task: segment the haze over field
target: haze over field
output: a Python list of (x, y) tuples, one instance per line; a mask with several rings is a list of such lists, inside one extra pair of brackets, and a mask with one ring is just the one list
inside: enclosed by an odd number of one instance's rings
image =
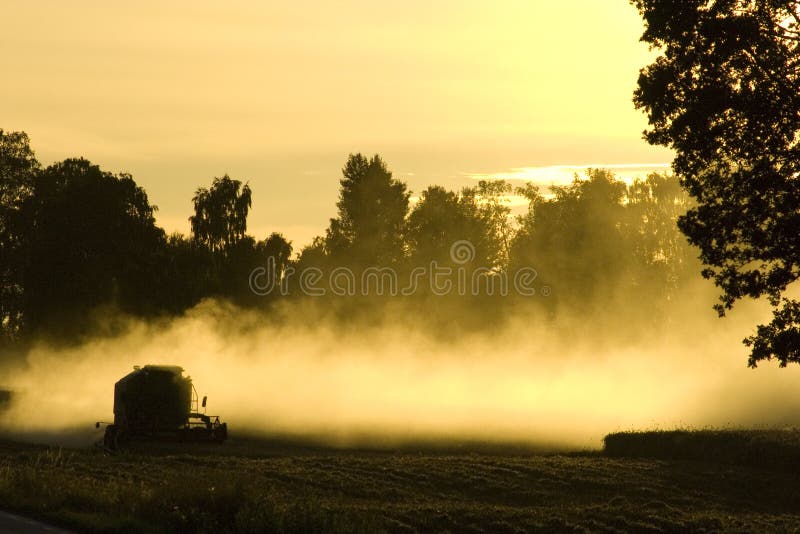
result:
[[(209, 407), (238, 430), (314, 435), (339, 443), (447, 438), (595, 447), (606, 431), (673, 426), (791, 426), (800, 424), (797, 368), (778, 370), (772, 357), (798, 358), (800, 302), (795, 301), (797, 213), (797, 73), (779, 64), (780, 85), (744, 52), (740, 64), (712, 56), (752, 37), (764, 50), (781, 51), (795, 70), (800, 20), (793, 2), (773, 10), (723, 7), (729, 20), (698, 4), (696, 19), (679, 17), (663, 31), (696, 22), (723, 44), (691, 59), (735, 70), (708, 78), (720, 87), (708, 95), (700, 75), (677, 81), (681, 68), (660, 69), (665, 63), (639, 39), (662, 45), (658, 24), (675, 16), (668, 2), (591, 1), (423, 2), (260, 2), (122, 5), (90, 1), (31, 3), (13, 0), (4, 5), (0, 29), (0, 58), (0, 178), (0, 279), (0, 399), (10, 398), (6, 428), (31, 435), (66, 432), (112, 418), (113, 384), (136, 364), (181, 364), (211, 400)], [(409, 293), (370, 293), (365, 273), (384, 269), (406, 281), (421, 267), (433, 271), (449, 268), (450, 282), (472, 281), (471, 292), (440, 292), (431, 284), (416, 284)], [(742, 342), (781, 305), (773, 325), (752, 338), (755, 370), (745, 368), (748, 351)], [(319, 299), (302, 284), (302, 273), (320, 274)], [(650, 142), (683, 149), (672, 169), (673, 151), (648, 145), (641, 137), (647, 127)], [(738, 304), (723, 322), (711, 308), (723, 293), (721, 310)], [(694, 33), (677, 31), (670, 46), (699, 49), (682, 41)], [(773, 28), (773, 33), (743, 32), (754, 21)], [(519, 288), (517, 274), (526, 272), (535, 287)], [(722, 290), (700, 279), (703, 266)], [(494, 290), (513, 277), (511, 295)], [(737, 302), (748, 295), (773, 299), (769, 302)], [(281, 290), (259, 292), (259, 279)], [(770, 90), (785, 100), (771, 108)]]
[(710, 309), (688, 310), (634, 342), (621, 342), (614, 333), (588, 326), (578, 338), (567, 324), (537, 324), (536, 318), (521, 316), (500, 331), (436, 340), (394, 318), (381, 327), (342, 331), (342, 324), (305, 321), (299, 316), (289, 324), (273, 327), (265, 316), (209, 301), (178, 319), (152, 324), (133, 320), (129, 332), (118, 338), (102, 338), (77, 347), (56, 350), (40, 344), (30, 351), (26, 366), (0, 374), (0, 382), (19, 392), (18, 399), (4, 419), (12, 430), (41, 436), (82, 427), (80, 440), (91, 441), (93, 422), (111, 418), (113, 383), (138, 364), (181, 364), (193, 378), (200, 395), (209, 395), (209, 413), (222, 415), (233, 430), (320, 437), (332, 444), (381, 444), (430, 439), (508, 441), (569, 448), (596, 448), (607, 431), (684, 426), (786, 427), (799, 425), (800, 395), (795, 387), (799, 371), (765, 364), (754, 370), (744, 367), (746, 351), (740, 342), (752, 321), (765, 315), (757, 306), (746, 306), (727, 321), (719, 321)]

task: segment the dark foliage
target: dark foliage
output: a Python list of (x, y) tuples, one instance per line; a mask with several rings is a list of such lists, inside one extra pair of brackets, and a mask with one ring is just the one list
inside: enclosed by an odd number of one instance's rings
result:
[[(395, 179), (380, 156), (350, 155), (343, 169), (337, 218), (331, 220), (326, 236), (317, 238), (292, 260), (292, 244), (277, 232), (262, 240), (247, 234), (247, 218), (251, 204), (251, 188), (225, 175), (195, 193), (191, 236), (167, 235), (155, 225), (154, 208), (130, 175), (107, 173), (84, 159), (69, 159), (41, 170), (22, 132), (0, 135), (0, 170), (2, 174), (3, 273), (2, 328), (7, 341), (42, 336), (65, 341), (80, 340), (89, 330), (100, 307), (141, 317), (181, 313), (206, 298), (226, 299), (240, 306), (267, 308), (287, 298), (304, 299), (309, 293), (297, 284), (302, 273), (311, 269), (328, 276), (337, 270), (353, 275), (346, 298), (334, 292), (330, 277), (317, 284), (332, 298), (308, 299), (308, 308), (353, 324), (379, 323), (399, 310), (409, 321), (420, 320), (420, 325), (450, 335), (493, 327), (517, 304), (548, 313), (557, 310), (582, 318), (596, 307), (624, 309), (626, 300), (647, 298), (651, 303), (650, 318), (659, 321), (658, 306), (668, 303), (684, 279), (689, 256), (686, 242), (677, 232), (675, 221), (689, 204), (672, 176), (652, 175), (628, 186), (605, 170), (591, 170), (586, 178), (543, 194), (530, 183), (516, 192), (529, 200), (528, 211), (514, 223), (508, 201), (513, 187), (503, 180), (484, 181), (456, 192), (434, 185), (423, 191), (411, 210), (407, 185)], [(516, 269), (535, 269), (538, 287), (548, 283), (548, 298), (517, 299), (511, 284)], [(429, 277), (432, 269), (449, 269), (448, 278), (435, 292)], [(412, 273), (421, 268), (429, 270), (412, 285)], [(253, 291), (253, 272), (260, 287), (271, 291)]]
[(409, 194), (404, 183), (394, 179), (383, 160), (377, 154), (370, 159), (360, 154), (351, 154), (342, 170), (340, 197), (337, 203), (338, 217), (331, 220), (326, 237), (326, 248), (336, 261), (349, 265), (396, 265), (403, 256), (403, 230), (408, 209)]
[(214, 178), (210, 188), (198, 188), (193, 199), (195, 214), (190, 217), (192, 232), (195, 240), (204, 245), (213, 251), (217, 251), (234, 245), (246, 236), (246, 228), (247, 218), (251, 204), (251, 190), (246, 183), (243, 187), (240, 181), (231, 179), (227, 174), (221, 178)]
[(0, 328), (0, 346), (19, 337), (24, 325), (23, 297), (25, 254), (24, 249), (25, 227), (22, 215), (23, 205), (32, 194), (34, 185), (34, 179), (40, 167), (30, 146), (28, 136), (23, 132), (5, 132), (0, 128)]
[(640, 313), (640, 309), (625, 304), (645, 300), (652, 303), (648, 313), (653, 321), (663, 319), (657, 311), (667, 305), (687, 278), (687, 268), (691, 263), (691, 252), (685, 239), (678, 231), (675, 220), (687, 209), (688, 200), (673, 177), (653, 174), (628, 186), (606, 170), (590, 169), (585, 180), (577, 179), (568, 186), (552, 187), (553, 196), (546, 198), (536, 188), (528, 186), (517, 191), (531, 201), (528, 212), (519, 218), (519, 229), (511, 242), (509, 264), (512, 271), (524, 266), (536, 267), (542, 283), (553, 289), (551, 303), (574, 315), (584, 316), (602, 309), (614, 309), (626, 321), (625, 312)]
[(767, 297), (775, 308), (775, 320), (745, 342), (754, 347), (748, 364), (754, 366), (763, 359), (777, 358), (781, 364), (800, 361), (795, 334), (797, 326), (794, 301), (782, 298), (788, 286), (800, 276), (800, 142), (800, 1), (685, 0), (677, 4), (671, 0), (634, 0), (647, 26), (641, 39), (660, 51), (658, 59), (642, 70), (633, 102), (648, 113), (650, 127), (644, 134), (649, 143), (669, 146), (677, 152), (673, 167), (697, 205), (680, 220), (680, 228), (701, 251), (705, 277), (710, 278), (722, 289), (721, 303), (715, 307), (721, 316), (741, 297)]
[(154, 255), (162, 246), (164, 238), (163, 231), (156, 227), (152, 208), (145, 193), (128, 174), (114, 175), (83, 159), (69, 159), (50, 166), (35, 175), (32, 193), (24, 203), (22, 214), (25, 231), (24, 242), (25, 252), (23, 309), (28, 327), (33, 331), (43, 328), (56, 332), (70, 328), (96, 306), (111, 302), (127, 313), (152, 313), (155, 296), (152, 282), (161, 266), (156, 264)]

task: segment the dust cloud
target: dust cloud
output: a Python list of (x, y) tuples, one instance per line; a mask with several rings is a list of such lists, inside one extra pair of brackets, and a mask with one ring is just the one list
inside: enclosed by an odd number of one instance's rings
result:
[(341, 331), (332, 323), (296, 320), (276, 325), (265, 315), (206, 300), (180, 318), (159, 322), (129, 321), (123, 334), (94, 340), (77, 347), (56, 349), (40, 343), (31, 348), (25, 361), (1, 371), (0, 385), (15, 392), (13, 402), (3, 414), (5, 428), (28, 436), (55, 435), (80, 429), (87, 441), (99, 438), (94, 422), (113, 420), (113, 384), (139, 364), (178, 364), (191, 376), (200, 396), (208, 395), (208, 413), (228, 422), (233, 437), (238, 432), (319, 436), (338, 445), (356, 445), (366, 440), (394, 443), (409, 440), (468, 440), (551, 444), (565, 448), (598, 448), (605, 433), (621, 430), (684, 427), (786, 427), (800, 423), (799, 368), (780, 369), (769, 362), (754, 370), (746, 367), (747, 349), (740, 343), (766, 315), (766, 309), (744, 303), (729, 318), (718, 319), (705, 298), (691, 312), (676, 314), (670, 324), (630, 343), (602, 340), (595, 330), (585, 336), (565, 336), (552, 324), (521, 316), (497, 330), (449, 340), (435, 339), (396, 320), (389, 326)]

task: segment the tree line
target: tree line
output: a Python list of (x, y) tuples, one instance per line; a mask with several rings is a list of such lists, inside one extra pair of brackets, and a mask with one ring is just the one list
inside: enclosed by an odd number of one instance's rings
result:
[[(605, 169), (593, 169), (570, 184), (543, 190), (530, 183), (514, 189), (507, 181), (486, 180), (455, 192), (433, 184), (413, 200), (405, 182), (395, 179), (381, 157), (350, 154), (342, 170), (337, 212), (324, 233), (293, 255), (293, 245), (277, 232), (260, 239), (247, 233), (247, 219), (251, 204), (251, 187), (226, 175), (195, 191), (190, 235), (168, 234), (155, 224), (156, 208), (130, 174), (113, 174), (80, 157), (43, 167), (37, 160), (25, 132), (0, 132), (0, 274), (2, 281), (0, 308), (4, 344), (41, 336), (73, 340), (87, 333), (92, 315), (104, 309), (142, 317), (178, 315), (206, 298), (227, 299), (242, 307), (277, 309), (277, 304), (307, 299), (298, 274), (315, 270), (319, 289), (332, 289), (338, 274), (349, 273), (357, 285), (365, 279), (358, 276), (375, 267), (388, 268), (402, 279), (423, 280), (400, 297), (405, 304), (418, 305), (423, 313), (432, 309), (458, 323), (469, 315), (479, 324), (491, 322), (502, 311), (518, 305), (531, 306), (545, 316), (559, 311), (585, 315), (599, 308), (623, 308), (626, 302), (649, 302), (652, 314), (671, 299), (694, 268), (693, 256), (675, 221), (689, 207), (688, 198), (672, 175), (652, 174), (627, 185)], [(353, 287), (346, 300), (331, 292), (313, 303), (350, 319), (390, 303), (386, 295)], [(436, 294), (418, 269), (432, 265), (451, 270), (452, 282), (465, 275), (480, 282), (470, 293)], [(497, 293), (493, 281), (525, 267), (535, 278), (534, 299)], [(263, 295), (252, 289), (252, 273), (261, 268), (270, 286), (283, 288)], [(515, 217), (507, 200), (513, 195), (526, 200), (527, 210)], [(467, 243), (467, 256), (454, 257), (453, 243)]]

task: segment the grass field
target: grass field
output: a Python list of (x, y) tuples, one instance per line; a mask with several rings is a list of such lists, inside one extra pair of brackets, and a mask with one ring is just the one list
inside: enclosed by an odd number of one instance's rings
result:
[[(62, 449), (0, 441), (0, 502), (3, 508), (81, 531), (290, 532), (415, 532), (444, 531), (463, 532), (578, 531), (795, 530), (800, 524), (800, 470), (733, 463), (730, 457), (717, 462), (709, 452), (700, 460), (617, 457), (596, 453), (570, 454), (527, 454), (517, 450), (484, 451), (480, 453), (415, 451), (387, 452), (278, 447), (234, 440), (218, 448), (161, 446), (154, 450), (133, 450), (110, 456), (91, 449)], [(640, 444), (666, 439), (663, 434), (635, 439), (639, 439), (636, 456), (648, 456)]]

